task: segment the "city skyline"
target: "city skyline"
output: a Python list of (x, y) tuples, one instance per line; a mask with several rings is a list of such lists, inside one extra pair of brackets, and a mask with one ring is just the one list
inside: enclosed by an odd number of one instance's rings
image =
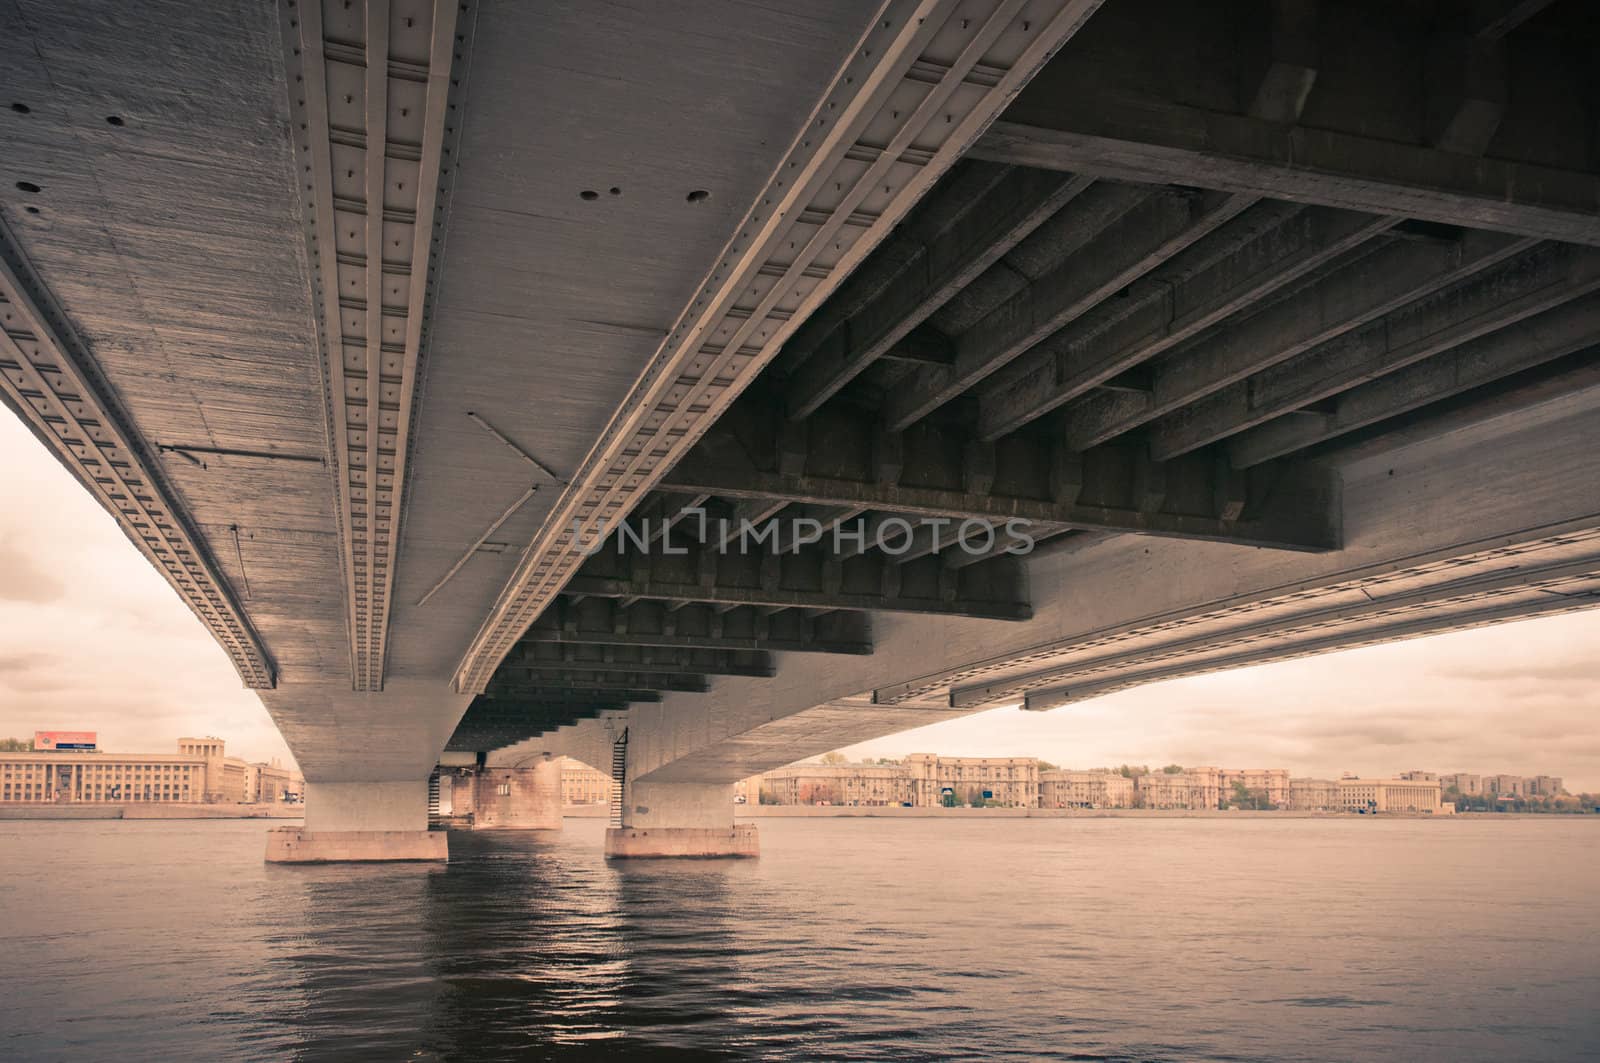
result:
[[(1195, 770), (1199, 769), (1287, 771), (1293, 778), (1311, 778), (1315, 774), (1284, 763), (1240, 765), (1238, 758), (1222, 758), (1216, 761), (1181, 764), (1171, 761), (1153, 761), (1149, 759), (1111, 763), (1065, 763), (1023, 752), (1007, 754), (954, 754), (943, 751), (918, 750), (913, 753), (897, 756), (867, 754), (857, 758), (847, 756), (844, 761), (830, 762), (826, 758), (842, 749), (796, 762), (792, 767), (836, 764), (840, 766), (871, 766), (886, 762), (897, 764), (915, 756), (955, 757), (968, 756), (995, 759), (1038, 760), (1041, 769), (1080, 773), (1109, 772), (1116, 773), (1126, 768), (1133, 772), (1161, 773), (1169, 769)], [(1335, 773), (1323, 773), (1329, 778), (1392, 778), (1419, 772), (1435, 775), (1443, 786), (1446, 779), (1464, 775), (1487, 778), (1510, 776), (1529, 778), (1551, 775), (1547, 772), (1522, 770), (1481, 772), (1443, 770), (1431, 765), (1416, 765), (1408, 768), (1342, 769)], [(864, 743), (847, 749), (855, 749), (868, 744)], [(1565, 777), (1554, 775), (1559, 781)], [(1518, 765), (1501, 765), (1514, 768)]]
[[(1298, 774), (1327, 775), (1359, 760), (1449, 772), (1523, 771), (1563, 776), (1572, 791), (1600, 789), (1600, 739), (1591, 726), (1600, 666), (1591, 648), (1600, 643), (1600, 611), (1589, 611), (1230, 671), (1138, 688), (1044, 714), (1005, 708), (845, 748), (850, 757), (899, 755), (931, 748), (948, 755), (1031, 755), (1058, 763), (1294, 763)], [(0, 513), (0, 668), (3, 729), (23, 738), (36, 729), (95, 729), (107, 749), (150, 749), (181, 733), (223, 733), (249, 759), (295, 761), (256, 696), (243, 687), (218, 645), (106, 515), (17, 421), (0, 418), (0, 482), (9, 497), (34, 500)]]

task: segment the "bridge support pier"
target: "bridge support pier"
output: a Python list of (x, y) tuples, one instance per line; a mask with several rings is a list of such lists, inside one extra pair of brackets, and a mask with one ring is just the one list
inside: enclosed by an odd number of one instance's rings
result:
[(487, 767), (479, 769), (473, 777), (471, 802), (473, 830), (562, 830), (561, 763), (548, 755), (532, 763), (518, 767)]
[(624, 805), (623, 827), (607, 829), (605, 855), (609, 858), (674, 857), (681, 858), (758, 857), (759, 853), (758, 833), (754, 824), (735, 824), (732, 784), (670, 783), (631, 783)]
[(266, 862), (281, 863), (315, 863), (385, 861), (442, 861), (448, 858), (447, 833), (427, 830), (427, 780), (410, 781), (306, 782), (306, 821), (304, 827), (280, 827), (267, 832)]

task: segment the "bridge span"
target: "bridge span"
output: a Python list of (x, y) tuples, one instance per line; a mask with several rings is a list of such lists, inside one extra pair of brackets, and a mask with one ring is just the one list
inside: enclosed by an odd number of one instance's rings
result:
[(791, 4), (377, 0), (15, 2), (0, 11), (0, 396), (112, 516), (209, 629), (281, 729), (309, 781), (306, 829), (272, 836), (269, 859), (442, 858), (444, 835), (425, 831), (434, 764), (481, 764), (512, 793), (549, 794), (548, 759), (563, 752), (616, 773), (623, 787), (612, 855), (752, 854), (755, 829), (733, 825), (732, 782), (817, 752), (1004, 704), (1045, 711), (1144, 682), (1600, 604), (1600, 102), (1591, 61), (1598, 30), (1578, 0), (1224, 0), (814, 0)]

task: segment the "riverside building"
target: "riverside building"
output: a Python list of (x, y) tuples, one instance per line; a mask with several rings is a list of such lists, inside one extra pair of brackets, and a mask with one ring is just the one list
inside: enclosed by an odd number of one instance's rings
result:
[(1470, 773), (1452, 773), (1439, 776), (1438, 780), (1445, 791), (1452, 790), (1464, 796), (1472, 796), (1489, 794), (1504, 796), (1543, 797), (1559, 796), (1566, 793), (1562, 778), (1544, 775), (1524, 776), (1505, 774), (1481, 775)]
[(1345, 811), (1437, 813), (1441, 811), (1440, 787), (1437, 780), (1345, 778), (1339, 781), (1339, 807)]
[(1301, 811), (1379, 812), (1452, 813), (1456, 806), (1442, 803), (1439, 778), (1414, 778), (1427, 773), (1409, 772), (1395, 779), (1348, 777), (1336, 781), (1305, 778), (1291, 780), (1289, 807)]
[(583, 805), (608, 803), (611, 797), (612, 781), (611, 776), (573, 758), (564, 756), (560, 758), (562, 799), (565, 805)]
[(1213, 810), (1218, 807), (1220, 792), (1220, 770), (1212, 767), (1196, 767), (1175, 774), (1163, 771), (1141, 774), (1134, 779), (1138, 806), (1149, 809), (1168, 809)]
[(21, 753), (0, 753), (0, 803), (247, 803), (258, 800), (282, 800), (284, 794), (304, 791), (300, 776), (276, 765), (248, 763), (225, 755), (225, 743), (219, 738), (181, 738), (177, 754), (117, 754), (92, 750), (39, 749)]
[(944, 803), (944, 790), (949, 789), (957, 802), (966, 804), (974, 793), (990, 795), (987, 799), (1001, 805), (1038, 808), (1040, 800), (1040, 767), (1036, 758), (941, 757), (933, 754), (911, 754), (902, 762), (910, 779), (910, 803), (920, 807), (933, 807)]
[[(914, 754), (897, 763), (875, 764), (797, 763), (741, 782), (746, 801), (788, 805), (939, 806), (951, 802), (965, 806), (987, 790), (986, 803), (1028, 808), (1062, 809), (1081, 808), (1211, 811), (1239, 802), (1240, 787), (1261, 803), (1243, 806), (1300, 811), (1450, 813), (1455, 806), (1441, 802), (1440, 777), (1428, 772), (1408, 771), (1395, 778), (1290, 779), (1287, 769), (1224, 769), (1200, 766), (1179, 771), (1141, 772), (1129, 777), (1111, 770), (1042, 769), (1035, 758), (967, 758)], [(1553, 777), (1528, 777), (1542, 786), (1560, 785)]]
[(1296, 778), (1290, 780), (1289, 787), (1288, 808), (1296, 811), (1329, 811), (1339, 807), (1339, 783), (1333, 780), (1309, 778)]
[(1047, 770), (1040, 773), (1040, 805), (1045, 808), (1124, 808), (1133, 806), (1135, 789), (1133, 780), (1116, 772), (1098, 771)]
[(1219, 800), (1226, 803), (1237, 793), (1236, 784), (1252, 795), (1258, 795), (1273, 807), (1282, 808), (1289, 806), (1290, 797), (1289, 792), (1290, 781), (1288, 769), (1234, 769), (1224, 768), (1218, 770)]
[(886, 806), (907, 804), (911, 801), (912, 785), (907, 771), (901, 765), (842, 765), (798, 764), (768, 772), (761, 777), (760, 788), (770, 802), (787, 805), (820, 804), (862, 806)]

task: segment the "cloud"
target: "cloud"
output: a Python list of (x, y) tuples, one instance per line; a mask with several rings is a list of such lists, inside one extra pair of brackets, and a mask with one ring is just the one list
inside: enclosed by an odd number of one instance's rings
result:
[(216, 734), (228, 740), (230, 750), (252, 759), (290, 759), (286, 746), (255, 695), (244, 689), (223, 651), (178, 596), (94, 500), (14, 418), (0, 414), (0, 493), (29, 502), (0, 510), (0, 736), (25, 736), (35, 729), (97, 730), (102, 747), (133, 751), (169, 751), (181, 734)]
[(1499, 683), (1511, 680), (1529, 680), (1538, 684), (1559, 683), (1600, 684), (1600, 658), (1528, 663), (1517, 662), (1503, 665), (1474, 665), (1441, 669), (1439, 674), (1447, 678), (1456, 678), (1471, 681)]
[(16, 652), (0, 653), (0, 677), (27, 673), (49, 664), (54, 660), (50, 654), (28, 651)]
[(16, 541), (16, 536), (0, 537), (0, 600), (6, 600), (39, 604), (58, 600), (66, 593), (64, 584), (38, 564)]
[(1287, 767), (1294, 775), (1335, 776), (1346, 770), (1369, 775), (1412, 769), (1559, 775), (1574, 789), (1600, 790), (1600, 678), (1588, 683), (1581, 678), (1595, 669), (1595, 647), (1600, 645), (1600, 609), (1148, 685), (1044, 713), (999, 709), (850, 747), (850, 755), (895, 756), (917, 751), (980, 755), (1035, 755), (1063, 765), (1087, 767), (1125, 763)]

